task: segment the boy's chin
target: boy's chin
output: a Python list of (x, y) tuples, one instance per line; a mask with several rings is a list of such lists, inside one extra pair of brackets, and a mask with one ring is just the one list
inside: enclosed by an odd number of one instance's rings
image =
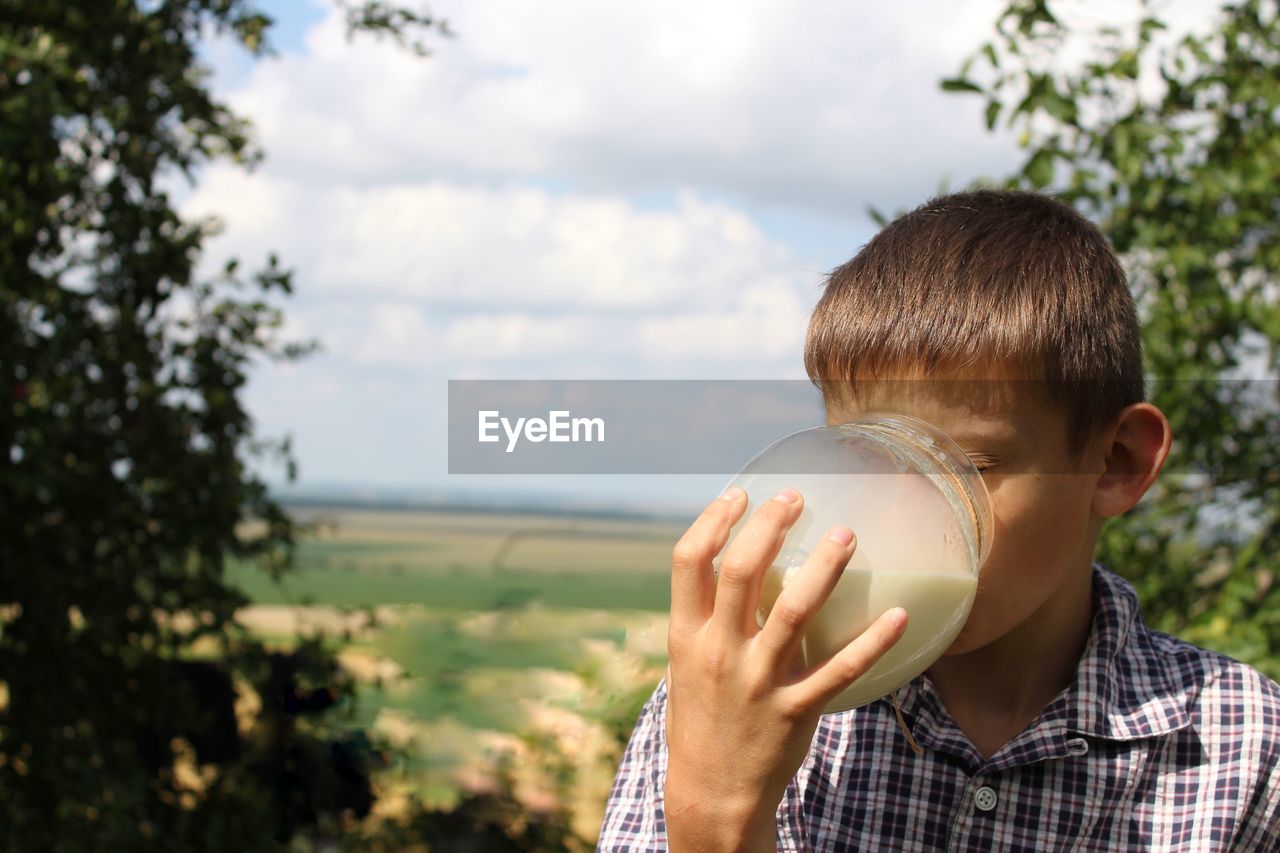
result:
[(942, 658), (959, 656), (976, 651), (991, 642), (990, 638), (985, 638), (974, 632), (966, 625), (942, 654)]

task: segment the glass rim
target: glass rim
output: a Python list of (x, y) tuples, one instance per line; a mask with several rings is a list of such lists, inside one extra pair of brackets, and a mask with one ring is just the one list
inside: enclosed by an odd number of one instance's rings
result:
[[(990, 554), (993, 537), (994, 509), (990, 493), (980, 471), (955, 440), (939, 427), (932, 423), (916, 416), (890, 410), (875, 410), (845, 422), (817, 427), (812, 429), (837, 429), (856, 426), (887, 427), (899, 438), (905, 438), (926, 457), (943, 466), (946, 481), (953, 486), (973, 525), (976, 537), (976, 560), (978, 573)], [(927, 445), (920, 442), (917, 434), (924, 434), (941, 453), (930, 453)]]

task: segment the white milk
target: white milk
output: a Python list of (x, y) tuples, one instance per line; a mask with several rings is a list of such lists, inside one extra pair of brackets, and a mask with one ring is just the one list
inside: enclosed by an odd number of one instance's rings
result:
[[(956, 572), (883, 572), (846, 569), (820, 613), (812, 620), (802, 643), (801, 659), (806, 668), (829, 658), (862, 633), (880, 614), (898, 605), (908, 612), (908, 625), (899, 642), (854, 683), (825, 707), (824, 712), (835, 712), (862, 705), (888, 693), (927, 669), (948, 647), (964, 625), (976, 591), (977, 577)], [(762, 593), (761, 622), (797, 569), (773, 566), (765, 577)]]
[(950, 645), (962, 628), (975, 597), (979, 568), (990, 546), (991, 509), (982, 477), (950, 439), (926, 423), (894, 414), (871, 416), (846, 425), (802, 431), (773, 444), (750, 462), (730, 483), (747, 491), (748, 508), (719, 557), (729, 552), (753, 512), (784, 487), (796, 488), (803, 496), (805, 505), (763, 581), (758, 621), (763, 625), (778, 596), (834, 525), (848, 526), (856, 536), (856, 549), (832, 593), (811, 622), (802, 641), (802, 663), (809, 667), (829, 658), (862, 633), (879, 615), (898, 605), (908, 613), (907, 629), (894, 647), (850, 687), (824, 708), (825, 712), (843, 711), (890, 693), (928, 668)]
[(800, 476), (767, 473), (743, 476), (736, 482), (748, 492), (748, 506), (741, 522), (736, 526), (725, 551), (759, 505), (786, 486), (801, 492), (805, 504), (799, 518), (789, 531), (775, 564), (783, 568), (801, 566), (831, 528), (841, 524), (853, 530), (857, 543), (846, 570), (916, 573), (955, 573), (974, 577), (972, 545), (966, 536), (959, 519), (940, 490), (925, 475), (910, 473), (839, 475), (811, 474)]

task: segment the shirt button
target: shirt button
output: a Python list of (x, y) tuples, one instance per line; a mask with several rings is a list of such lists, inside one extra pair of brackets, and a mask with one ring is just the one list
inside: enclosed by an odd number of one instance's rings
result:
[(1074, 756), (1081, 756), (1087, 754), (1089, 750), (1088, 742), (1082, 738), (1073, 738), (1066, 741), (1066, 746), (1068, 754)]
[(974, 798), (975, 807), (984, 812), (988, 812), (995, 808), (997, 801), (997, 797), (995, 792), (990, 786), (982, 786), (975, 791)]

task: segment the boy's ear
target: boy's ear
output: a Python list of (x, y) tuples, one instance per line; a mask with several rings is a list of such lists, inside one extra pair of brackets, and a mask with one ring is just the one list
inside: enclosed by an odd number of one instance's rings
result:
[(1131, 404), (1122, 411), (1115, 426), (1106, 436), (1105, 469), (1097, 481), (1091, 508), (1095, 515), (1105, 518), (1121, 515), (1136, 505), (1154, 481), (1167, 458), (1172, 440), (1171, 429), (1165, 414), (1149, 402)]

